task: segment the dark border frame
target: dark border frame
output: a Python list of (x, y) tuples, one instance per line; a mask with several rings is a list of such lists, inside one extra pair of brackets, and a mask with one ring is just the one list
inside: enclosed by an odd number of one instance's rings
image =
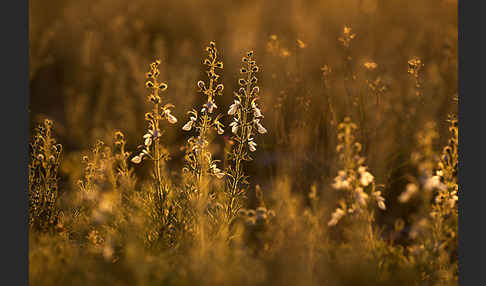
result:
[[(2, 26), (4, 31), (2, 47), (4, 56), (2, 61), (3, 73), (2, 79), (3, 103), (4, 110), (1, 114), (3, 126), (3, 151), (2, 158), (9, 168), (2, 173), (8, 176), (9, 184), (2, 184), (3, 194), (2, 201), (1, 216), (5, 224), (3, 227), (2, 244), (7, 255), (2, 255), (4, 262), (2, 285), (28, 285), (28, 201), (27, 164), (28, 160), (29, 120), (29, 1), (10, 1), (3, 8)], [(484, 18), (480, 1), (466, 1), (458, 0), (459, 26), (459, 89), (460, 159), (459, 178), (460, 182), (459, 243), (459, 285), (481, 285), (473, 282), (484, 280), (479, 276), (483, 271), (484, 252), (477, 248), (483, 244), (486, 238), (482, 231), (485, 202), (485, 191), (481, 189), (481, 182), (486, 162), (478, 151), (484, 151), (486, 142), (482, 140), (484, 107), (482, 103), (484, 86), (484, 56), (485, 46), (482, 42), (483, 33), (480, 19)], [(468, 133), (471, 140), (464, 140)]]
[(1, 112), (2, 132), (2, 155), (3, 165), (8, 167), (2, 171), (3, 179), (8, 179), (8, 185), (5, 181), (1, 183), (2, 200), (1, 198), (0, 216), (3, 220), (2, 233), (2, 245), (4, 249), (2, 257), (3, 263), (1, 285), (28, 285), (28, 246), (28, 166), (29, 118), (28, 106), (29, 98), (29, 1), (12, 1), (4, 3), (1, 16), (2, 38), (2, 84), (3, 112)]
[[(486, 143), (482, 136), (484, 131), (484, 99), (483, 90), (485, 62), (484, 55), (486, 48), (482, 40), (484, 23), (484, 12), (481, 1), (464, 1), (458, 0), (459, 26), (458, 47), (459, 73), (459, 122), (460, 128), (459, 137), (459, 188), (459, 268), (459, 285), (481, 285), (485, 282), (475, 282), (484, 280), (484, 254), (484, 244), (486, 237), (483, 233), (485, 202), (485, 192), (482, 188), (486, 160), (484, 154)], [(470, 139), (464, 139), (468, 135)]]

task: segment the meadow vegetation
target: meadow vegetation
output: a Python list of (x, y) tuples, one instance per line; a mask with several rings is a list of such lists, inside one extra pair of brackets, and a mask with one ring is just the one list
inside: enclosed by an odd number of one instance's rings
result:
[(30, 7), (30, 103), (31, 127), (29, 171), (29, 281), (34, 285), (458, 285), (458, 180), (457, 1), (354, 0), (338, 1), (154, 1), (41, 1), (33, 0)]

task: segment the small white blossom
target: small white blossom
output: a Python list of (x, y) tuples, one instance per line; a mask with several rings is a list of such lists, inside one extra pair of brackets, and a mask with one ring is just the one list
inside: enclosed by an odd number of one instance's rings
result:
[(150, 137), (146, 138), (144, 141), (144, 145), (148, 147), (152, 144), (152, 138)]
[(240, 101), (236, 100), (234, 100), (234, 102), (230, 107), (228, 111), (228, 115), (234, 115), (236, 112), (240, 104), (241, 104)]
[(336, 181), (332, 184), (333, 188), (340, 190), (349, 189), (350, 185), (350, 183), (347, 177), (346, 172), (341, 170), (341, 171), (338, 172), (338, 176), (334, 178), (334, 181)]
[(261, 134), (263, 134), (267, 133), (267, 131), (260, 122), (260, 120), (259, 119), (255, 119), (254, 122), (256, 124), (258, 132)]
[(411, 197), (418, 191), (418, 188), (416, 184), (410, 183), (408, 184), (407, 185), (405, 191), (400, 194), (398, 198), (398, 201), (402, 203), (404, 203), (408, 202)]
[(217, 109), (217, 105), (212, 101), (208, 101), (204, 106), (201, 111), (203, 112), (207, 109), (209, 113), (212, 113), (214, 109)]
[(136, 156), (134, 156), (131, 160), (131, 162), (136, 163), (134, 164), (138, 164), (141, 163), (142, 159), (142, 157), (138, 155)]
[(217, 132), (220, 136), (221, 135), (224, 133), (224, 129), (219, 125), (217, 127)]
[(437, 176), (442, 177), (443, 177), (443, 171), (441, 170), (437, 170), (436, 173)]
[(215, 165), (217, 164), (212, 164), (211, 166), (211, 170), (213, 174), (214, 175), (219, 179), (223, 178), (225, 174), (225, 173), (220, 170), (222, 169), (220, 169)]
[(385, 200), (381, 195), (381, 192), (379, 191), (375, 192), (373, 192), (372, 195), (377, 202), (379, 208), (383, 210), (385, 210), (386, 209)]
[(196, 118), (191, 116), (190, 119), (182, 128), (184, 131), (189, 131), (191, 130), (193, 125), (196, 120)]
[(260, 109), (259, 109), (257, 105), (253, 100), (252, 105), (252, 106), (254, 113), (254, 117), (256, 118), (263, 117), (263, 116)]
[(336, 225), (341, 218), (345, 215), (345, 211), (340, 208), (338, 208), (332, 213), (331, 218), (332, 219), (328, 222), (328, 226), (332, 226)]
[(256, 147), (257, 145), (253, 140), (253, 138), (249, 138), (248, 141), (249, 148), (251, 152), (252, 152), (256, 151)]
[(364, 207), (366, 206), (368, 197), (368, 194), (365, 193), (363, 189), (364, 188), (358, 187), (355, 191), (355, 197), (358, 204)]
[(259, 108), (255, 108), (254, 111), (254, 117), (263, 117), (263, 116)]
[(232, 133), (236, 134), (238, 129), (238, 122), (237, 118), (233, 119), (236, 120), (232, 122), (228, 125), (232, 127)]
[(440, 181), (440, 177), (438, 176), (431, 176), (433, 177), (429, 177), (425, 182), (424, 187), (426, 190), (439, 189), (445, 189), (445, 185)]
[(174, 124), (177, 122), (177, 118), (173, 115), (171, 113), (170, 109), (165, 109), (164, 113), (169, 123)]
[(358, 171), (360, 174), (360, 183), (364, 186), (366, 187), (367, 186), (374, 181), (374, 176), (366, 170), (366, 167), (362, 166), (361, 165), (358, 169)]

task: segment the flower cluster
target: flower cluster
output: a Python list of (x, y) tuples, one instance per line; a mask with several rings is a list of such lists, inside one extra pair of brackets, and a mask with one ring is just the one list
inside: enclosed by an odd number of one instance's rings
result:
[(356, 124), (352, 123), (349, 117), (346, 117), (343, 123), (338, 125), (339, 132), (338, 137), (339, 143), (337, 147), (339, 153), (340, 160), (344, 165), (342, 170), (338, 171), (338, 175), (334, 179), (332, 186), (335, 189), (345, 191), (346, 195), (345, 199), (340, 202), (340, 206), (334, 211), (328, 224), (330, 226), (336, 225), (340, 219), (348, 213), (361, 212), (367, 209), (369, 200), (374, 200), (379, 209), (386, 210), (385, 200), (381, 194), (381, 192), (376, 190), (375, 179), (364, 164), (364, 158), (359, 155), (362, 147), (359, 143), (355, 141), (354, 132), (357, 128)]
[(217, 51), (215, 42), (210, 42), (210, 45), (205, 49), (208, 53), (208, 58), (202, 62), (209, 67), (207, 74), (210, 82), (207, 87), (204, 81), (198, 81), (197, 85), (200, 93), (201, 91), (207, 98), (207, 102), (202, 108), (201, 112), (205, 112), (207, 109), (207, 112), (211, 113), (218, 107), (214, 102), (214, 96), (222, 94), (224, 88), (223, 84), (217, 84), (218, 80), (220, 76), (216, 72), (216, 68), (223, 69), (223, 62), (217, 60)]
[(177, 118), (171, 113), (175, 105), (169, 104), (162, 105), (162, 98), (159, 94), (159, 92), (164, 92), (168, 87), (166, 83), (160, 82), (157, 80), (160, 73), (158, 67), (161, 61), (157, 60), (150, 64), (150, 71), (146, 73), (146, 87), (151, 89), (152, 91), (148, 98), (149, 102), (153, 103), (153, 110), (145, 114), (145, 119), (148, 123), (148, 129), (146, 133), (143, 137), (144, 141), (143, 145), (139, 146), (142, 150), (138, 155), (134, 156), (131, 160), (133, 163), (137, 164), (141, 163), (144, 158), (147, 157), (155, 161), (163, 159), (165, 155), (161, 147), (159, 142), (161, 135), (160, 124), (161, 120), (166, 119), (169, 123), (173, 124), (177, 123)]
[(218, 160), (213, 160), (211, 154), (208, 150), (209, 142), (209, 131), (214, 130), (221, 136), (224, 132), (224, 126), (220, 121), (222, 115), (218, 115), (213, 119), (211, 115), (217, 107), (214, 101), (215, 95), (222, 95), (224, 87), (223, 84), (218, 84), (219, 75), (216, 73), (216, 69), (223, 69), (223, 63), (218, 60), (218, 53), (215, 42), (210, 42), (209, 46), (205, 48), (209, 56), (202, 62), (210, 68), (207, 72), (209, 81), (207, 84), (203, 81), (198, 81), (197, 85), (200, 92), (207, 97), (207, 101), (202, 107), (200, 112), (194, 109), (188, 112), (189, 116), (189, 121), (181, 128), (186, 131), (196, 130), (197, 135), (189, 138), (187, 152), (185, 157), (186, 163), (185, 171), (189, 171), (194, 175), (199, 176), (208, 173), (220, 179), (224, 177), (224, 173), (217, 166)]
[(242, 61), (248, 65), (240, 69), (240, 72), (248, 77), (239, 79), (239, 85), (241, 86), (238, 93), (234, 93), (236, 98), (228, 111), (228, 115), (234, 116), (233, 120), (230, 124), (232, 133), (233, 133), (240, 143), (246, 142), (250, 151), (252, 152), (256, 151), (257, 144), (254, 141), (253, 137), (256, 133), (263, 134), (267, 133), (266, 128), (262, 125), (261, 121), (264, 117), (257, 103), (259, 91), (259, 87), (255, 85), (257, 83), (257, 79), (254, 75), (259, 69), (254, 60), (251, 60), (252, 52), (247, 53), (248, 58), (244, 57)]
[[(228, 110), (228, 114), (234, 117), (230, 124), (232, 135), (231, 140), (235, 142), (228, 158), (234, 163), (228, 169), (227, 173), (230, 179), (230, 193), (231, 201), (234, 201), (238, 196), (243, 195), (239, 190), (239, 184), (246, 182), (242, 167), (242, 162), (252, 160), (247, 150), (251, 152), (255, 152), (257, 148), (257, 144), (254, 138), (257, 134), (263, 134), (267, 133), (266, 128), (262, 125), (263, 115), (258, 103), (258, 97), (260, 89), (257, 85), (257, 77), (254, 75), (260, 70), (253, 58), (253, 52), (249, 51), (246, 56), (241, 59), (245, 66), (240, 69), (240, 73), (245, 77), (238, 80), (240, 87), (238, 92), (234, 92), (235, 100)], [(238, 207), (228, 207), (235, 211)]]
[(421, 95), (420, 91), (421, 85), (420, 78), (420, 74), (422, 70), (424, 65), (421, 59), (417, 57), (414, 57), (408, 61), (408, 73), (413, 77), (415, 81), (416, 95), (419, 96)]
[(458, 120), (452, 117), (448, 120), (450, 124), (449, 129), (451, 136), (449, 139), (448, 145), (444, 147), (440, 159), (436, 173), (437, 186), (436, 187), (437, 193), (435, 197), (435, 204), (433, 208), (433, 213), (437, 213), (443, 216), (448, 216), (453, 212), (457, 217), (458, 186)]
[(356, 36), (356, 34), (352, 33), (352, 31), (351, 27), (345, 26), (343, 30), (343, 33), (338, 39), (343, 45), (345, 48), (349, 48), (351, 40), (353, 40)]
[(47, 118), (37, 129), (33, 141), (30, 145), (30, 158), (28, 167), (29, 191), (29, 226), (35, 230), (44, 231), (56, 225), (59, 219), (59, 210), (56, 205), (58, 194), (58, 171), (60, 163), (62, 151), (62, 145), (56, 143), (56, 141), (52, 136), (52, 130), (53, 122)]
[[(286, 58), (290, 56), (291, 54), (289, 50), (281, 44), (280, 40), (279, 40), (277, 35), (273, 34), (274, 35), (271, 35), (268, 42), (267, 41), (266, 49), (270, 54), (281, 57), (282, 58)], [(299, 42), (296, 43), (300, 46), (301, 46)], [(304, 45), (305, 45), (301, 40), (300, 42)]]

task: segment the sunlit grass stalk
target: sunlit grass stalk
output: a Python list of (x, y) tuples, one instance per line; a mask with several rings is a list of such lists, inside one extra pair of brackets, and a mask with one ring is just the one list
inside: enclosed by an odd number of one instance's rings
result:
[(203, 106), (199, 112), (194, 109), (188, 112), (190, 119), (181, 129), (188, 131), (192, 130), (193, 128), (197, 131), (197, 135), (192, 137), (188, 141), (188, 152), (185, 157), (186, 163), (184, 170), (190, 172), (196, 179), (196, 184), (199, 191), (201, 191), (203, 182), (205, 183), (207, 174), (213, 175), (221, 179), (225, 174), (216, 166), (217, 160), (212, 160), (212, 155), (208, 148), (211, 140), (211, 136), (210, 132), (213, 128), (220, 135), (224, 133), (223, 124), (219, 121), (221, 117), (219, 114), (213, 119), (211, 115), (217, 107), (214, 101), (214, 97), (222, 94), (224, 88), (223, 84), (218, 84), (218, 80), (220, 76), (216, 73), (216, 68), (223, 69), (223, 62), (218, 60), (218, 53), (215, 42), (210, 42), (210, 44), (206, 49), (208, 56), (203, 62), (209, 69), (207, 73), (209, 80), (207, 88), (204, 81), (198, 81), (197, 85), (201, 93), (207, 97), (207, 101)]
[(167, 195), (164, 191), (163, 184), (163, 178), (162, 173), (163, 163), (168, 159), (168, 155), (166, 151), (163, 147), (160, 141), (162, 134), (160, 129), (161, 121), (165, 118), (170, 124), (175, 124), (177, 121), (176, 117), (171, 113), (171, 109), (175, 106), (171, 104), (166, 104), (162, 106), (162, 98), (159, 92), (164, 92), (167, 88), (167, 84), (158, 81), (159, 71), (158, 67), (161, 61), (157, 60), (150, 64), (150, 71), (146, 75), (146, 87), (151, 89), (152, 93), (148, 96), (148, 100), (153, 104), (152, 112), (145, 113), (145, 119), (149, 124), (147, 132), (143, 137), (144, 139), (144, 144), (138, 147), (143, 148), (140, 154), (133, 157), (131, 161), (137, 164), (141, 163), (143, 159), (147, 157), (154, 162), (153, 172), (152, 172), (157, 192), (163, 194), (164, 201)]
[(243, 162), (252, 160), (247, 150), (254, 153), (257, 145), (252, 137), (258, 133), (263, 134), (267, 131), (260, 122), (263, 117), (257, 103), (259, 88), (256, 84), (257, 80), (255, 75), (259, 69), (252, 57), (254, 53), (250, 51), (242, 60), (245, 65), (240, 71), (246, 78), (240, 78), (238, 82), (240, 86), (238, 93), (234, 93), (236, 98), (230, 108), (227, 114), (235, 116), (233, 121), (230, 125), (233, 133), (232, 140), (236, 142), (233, 149), (230, 157), (233, 165), (229, 167), (227, 173), (229, 177), (229, 202), (227, 207), (228, 215), (233, 217), (241, 206), (240, 200), (245, 196), (244, 192), (241, 188), (241, 184), (248, 184), (247, 177), (244, 173), (243, 166)]

